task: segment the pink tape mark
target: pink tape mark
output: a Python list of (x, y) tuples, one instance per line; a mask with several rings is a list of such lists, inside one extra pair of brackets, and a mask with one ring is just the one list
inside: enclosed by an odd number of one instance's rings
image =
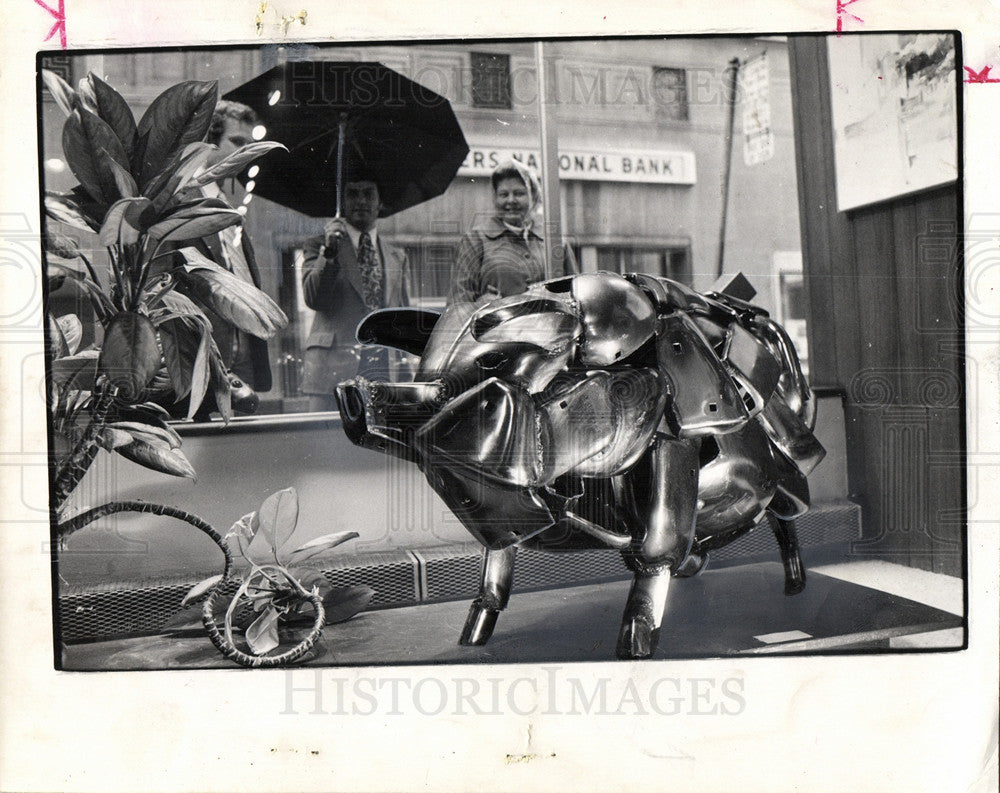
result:
[(838, 37), (842, 32), (843, 28), (844, 16), (849, 17), (859, 23), (863, 24), (864, 20), (852, 13), (846, 10), (846, 8), (859, 0), (837, 0), (836, 6), (837, 12), (836, 30)]
[(966, 83), (1000, 83), (1000, 78), (988, 77), (992, 66), (986, 65), (981, 71), (977, 72), (973, 69), (967, 66), (963, 66), (964, 70), (968, 73), (964, 81)]
[(66, 18), (64, 0), (58, 0), (58, 9), (53, 9), (41, 0), (34, 0), (35, 4), (46, 10), (56, 21), (43, 41), (49, 41), (58, 30), (60, 37), (60, 44), (62, 49), (67, 49)]

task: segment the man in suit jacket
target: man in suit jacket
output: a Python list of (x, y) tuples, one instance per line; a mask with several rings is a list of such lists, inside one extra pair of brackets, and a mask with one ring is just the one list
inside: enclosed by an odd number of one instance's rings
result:
[[(255, 391), (269, 391), (272, 385), (267, 341), (233, 328), (226, 323), (213, 321), (213, 335), (229, 371)], [(261, 280), (252, 245), (242, 226), (226, 228), (217, 234), (207, 236), (195, 243), (195, 247), (238, 277), (261, 289)], [(217, 146), (218, 150), (205, 166), (210, 166), (253, 140), (252, 131), (258, 120), (252, 109), (242, 104), (223, 100), (217, 103), (206, 141)], [(221, 185), (214, 183), (201, 188), (205, 195), (225, 198)]]
[[(304, 246), (303, 281), (305, 303), (316, 312), (305, 350), (302, 392), (310, 396), (310, 411), (336, 410), (335, 388), (338, 383), (359, 373), (359, 355), (355, 333), (358, 324), (368, 313), (379, 308), (408, 305), (408, 262), (405, 252), (378, 235), (376, 225), (380, 204), (378, 185), (361, 173), (355, 173), (343, 186), (343, 217), (327, 221), (322, 235), (307, 240)], [(382, 377), (387, 363), (386, 350), (378, 356), (362, 351), (361, 372)]]

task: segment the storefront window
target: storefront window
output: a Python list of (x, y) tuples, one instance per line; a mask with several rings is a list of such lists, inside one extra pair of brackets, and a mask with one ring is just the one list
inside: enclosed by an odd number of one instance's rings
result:
[[(410, 263), (410, 304), (442, 309), (450, 289), (459, 241), (470, 228), (495, 212), (489, 175), (499, 161), (513, 156), (543, 177), (543, 190), (558, 195), (558, 232), (571, 244), (582, 271), (640, 272), (674, 279), (703, 291), (716, 282), (722, 209), (720, 183), (729, 94), (724, 87), (725, 69), (734, 57), (748, 64), (767, 50), (767, 69), (756, 68), (755, 111), (768, 113), (773, 141), (750, 158), (743, 149), (745, 107), (736, 106), (723, 272), (744, 271), (758, 293), (754, 301), (787, 323), (803, 358), (806, 321), (799, 276), (785, 265), (799, 254), (799, 230), (787, 52), (785, 41), (710, 37), (698, 39), (606, 39), (545, 42), (544, 57), (554, 73), (546, 110), (556, 149), (556, 173), (544, 174), (534, 42), (489, 43), (490, 52), (469, 49), (468, 43), (313, 47), (294, 54), (297, 59), (379, 61), (448, 98), (471, 150), (444, 194), (379, 221), (379, 234), (404, 250)], [(257, 196), (248, 205), (246, 189), (235, 179), (222, 186), (231, 206), (246, 206), (245, 232), (254, 245), (262, 289), (280, 304), (291, 323), (267, 343), (273, 386), (262, 395), (261, 413), (302, 412), (309, 402), (302, 392), (302, 362), (314, 314), (304, 302), (301, 280), (303, 242), (322, 232), (326, 218), (307, 216)], [(282, 59), (272, 49), (224, 48), (211, 52), (158, 51), (51, 57), (46, 64), (77, 79), (93, 70), (121, 92), (139, 118), (161, 91), (180, 80), (218, 80), (220, 96), (248, 81)], [(61, 134), (63, 116), (53, 101), (43, 103), (45, 187), (62, 192), (77, 182), (63, 161)], [(93, 260), (100, 265), (101, 249), (94, 241)], [(483, 109), (512, 110), (499, 117)]]

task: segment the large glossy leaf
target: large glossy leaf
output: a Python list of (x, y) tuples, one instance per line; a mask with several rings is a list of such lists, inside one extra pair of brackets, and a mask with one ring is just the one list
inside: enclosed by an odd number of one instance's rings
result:
[(127, 169), (114, 160), (107, 151), (102, 148), (99, 151), (99, 160), (102, 167), (107, 169), (111, 174), (116, 186), (118, 196), (125, 198), (133, 197), (137, 195), (138, 189), (134, 179)]
[(71, 314), (62, 316), (57, 318), (56, 322), (60, 330), (67, 348), (69, 356), (75, 354), (77, 351), (83, 335), (83, 326), (81, 320), (75, 315)]
[(217, 574), (201, 581), (192, 587), (184, 597), (181, 603), (182, 607), (186, 606), (193, 601), (212, 590), (217, 584), (223, 580), (223, 574)]
[(346, 621), (368, 608), (375, 593), (374, 588), (364, 585), (347, 587), (334, 587), (324, 594), (323, 600), (325, 615), (325, 624), (334, 624)]
[(46, 351), (50, 360), (70, 355), (69, 348), (60, 326), (55, 317), (47, 313), (46, 316), (47, 329), (46, 346)]
[(117, 311), (110, 298), (99, 285), (90, 280), (87, 274), (57, 262), (49, 261), (47, 265), (50, 272), (56, 272), (71, 278), (77, 287), (86, 293), (90, 299), (98, 316), (102, 321)]
[(101, 431), (98, 440), (101, 446), (108, 451), (112, 451), (130, 443), (134, 440), (133, 436), (126, 431), (112, 427), (104, 427)]
[[(365, 585), (360, 585), (345, 587), (332, 587), (321, 573), (316, 577), (309, 575), (302, 577), (297, 569), (292, 569), (291, 572), (307, 590), (316, 586), (323, 601), (325, 616), (324, 624), (329, 625), (345, 622), (368, 608), (375, 593), (374, 589)], [(296, 627), (313, 624), (315, 614), (310, 606), (293, 616), (286, 617), (287, 625)]]
[(107, 376), (110, 382), (118, 388), (120, 396), (130, 401), (138, 398), (160, 366), (160, 353), (154, 328), (148, 317), (132, 312), (121, 312), (112, 321), (106, 330), (98, 365), (99, 372)]
[(182, 451), (170, 449), (164, 445), (156, 446), (141, 440), (134, 440), (130, 443), (116, 448), (115, 451), (127, 459), (153, 470), (175, 476), (191, 478), (195, 478), (195, 471), (187, 460)]
[(154, 431), (158, 433), (166, 433), (165, 438), (172, 448), (178, 448), (181, 444), (181, 438), (177, 432), (167, 421), (170, 417), (169, 413), (160, 406), (153, 403), (144, 403), (136, 406), (124, 406), (116, 408), (113, 426), (122, 426), (126, 428), (131, 425), (139, 425), (146, 431)]
[(122, 145), (127, 158), (131, 158), (134, 151), (137, 134), (137, 126), (132, 112), (125, 100), (118, 92), (92, 72), (87, 79), (92, 90), (96, 104), (98, 115), (114, 130)]
[(178, 400), (190, 393), (192, 381), (192, 372), (203, 334), (197, 324), (185, 318), (179, 318), (163, 322), (158, 328), (160, 341), (166, 367), (169, 374), (172, 387)]
[(68, 117), (63, 129), (63, 150), (70, 168), (90, 196), (96, 201), (105, 205), (110, 205), (121, 196), (113, 173), (102, 158), (102, 152), (106, 152), (109, 157), (126, 169), (128, 161), (121, 143), (112, 128), (95, 114), (79, 107)]
[(153, 445), (165, 444), (169, 449), (176, 449), (181, 447), (181, 439), (178, 433), (173, 429), (134, 421), (117, 421), (109, 423), (109, 427), (129, 433), (133, 438), (142, 440)]
[(144, 187), (169, 163), (174, 154), (189, 144), (203, 140), (209, 128), (218, 96), (217, 83), (189, 81), (168, 88), (154, 100), (137, 125), (138, 142), (135, 150), (133, 171), (139, 175), (138, 183)]
[(87, 231), (98, 231), (102, 225), (103, 213), (100, 206), (84, 192), (83, 196), (75, 190), (68, 193), (60, 193), (50, 192), (46, 194), (45, 201), (46, 214), (53, 219)]
[(191, 388), (189, 400), (188, 418), (193, 418), (201, 404), (207, 391), (210, 376), (209, 359), (209, 354), (211, 339), (211, 331), (207, 328), (202, 328), (199, 342), (191, 372)]
[(253, 162), (274, 149), (278, 148), (288, 150), (284, 145), (275, 141), (261, 141), (244, 145), (201, 173), (190, 184), (197, 186), (202, 186), (240, 174)]
[(140, 228), (143, 211), (151, 205), (149, 199), (142, 197), (126, 197), (117, 201), (109, 208), (99, 234), (100, 243), (105, 246), (111, 246), (121, 241), (122, 244), (136, 244), (143, 229)]
[(296, 491), (292, 488), (285, 488), (271, 495), (262, 503), (258, 511), (258, 518), (260, 529), (255, 540), (258, 544), (263, 539), (270, 547), (274, 555), (293, 534), (298, 520), (298, 500)]
[(51, 361), (50, 370), (52, 381), (61, 386), (68, 386), (85, 391), (93, 391), (96, 386), (98, 350), (86, 350), (75, 355), (59, 358)]
[(176, 153), (162, 171), (145, 186), (143, 193), (157, 205), (158, 211), (163, 211), (175, 194), (184, 189), (189, 183), (196, 172), (207, 162), (215, 147), (205, 142), (190, 143), (182, 150)]
[(226, 539), (235, 538), (236, 542), (235, 549), (230, 542), (230, 547), (234, 552), (238, 551), (247, 561), (252, 561), (248, 555), (250, 546), (259, 528), (259, 523), (256, 519), (257, 515), (256, 510), (243, 516), (232, 525), (226, 535)]
[(93, 231), (98, 230), (91, 226), (91, 222), (86, 218), (75, 203), (59, 196), (50, 194), (45, 197), (45, 210), (47, 215), (57, 221), (71, 225), (82, 230)]
[(43, 69), (42, 74), (43, 81), (56, 103), (67, 116), (72, 113), (78, 101), (76, 91), (60, 76), (51, 70)]
[(206, 305), (237, 328), (260, 338), (269, 338), (289, 323), (286, 315), (271, 298), (252, 285), (235, 276), (190, 247), (186, 247), (179, 250), (185, 259), (184, 272), (178, 277), (185, 282), (200, 302)]
[(147, 402), (135, 405), (118, 407), (121, 415), (134, 415), (139, 414), (143, 415), (142, 420), (149, 424), (152, 419), (163, 421), (170, 418), (170, 413), (160, 405), (153, 402)]
[(202, 310), (189, 298), (185, 295), (174, 291), (172, 291), (163, 296), (163, 303), (166, 308), (175, 313), (184, 316), (189, 316), (200, 322), (208, 322), (208, 319)]
[(359, 537), (359, 533), (352, 531), (345, 531), (321, 536), (306, 543), (295, 550), (289, 555), (287, 561), (287, 565), (299, 564), (323, 552), (331, 549), (345, 542)]
[(86, 77), (80, 79), (78, 83), (78, 96), (84, 108), (89, 111), (95, 114), (99, 114), (98, 101), (93, 86)]
[(60, 233), (47, 226), (52, 225), (47, 223), (44, 236), (46, 252), (70, 260), (79, 258), (80, 254), (79, 245), (77, 241), (71, 237)]
[(256, 620), (247, 629), (245, 635), (248, 647), (256, 655), (262, 655), (276, 648), (280, 645), (278, 633), (278, 620), (279, 616), (275, 608), (271, 606)]
[(155, 242), (184, 242), (215, 234), (224, 229), (242, 223), (243, 217), (222, 200), (206, 198), (193, 205), (180, 208), (172, 212), (151, 227), (148, 232), (149, 238)]
[(232, 417), (232, 390), (227, 371), (217, 346), (213, 338), (209, 355), (210, 371), (209, 386), (212, 390), (218, 410), (226, 425)]
[(175, 614), (163, 623), (160, 629), (161, 633), (174, 636), (191, 635), (203, 637), (205, 632), (202, 620), (202, 611), (200, 607), (186, 607)]

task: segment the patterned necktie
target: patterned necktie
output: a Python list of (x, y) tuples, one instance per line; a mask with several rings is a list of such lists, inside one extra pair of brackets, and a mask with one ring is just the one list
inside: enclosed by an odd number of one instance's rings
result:
[(383, 307), (383, 283), (382, 274), (371, 238), (366, 231), (360, 235), (358, 247), (358, 262), (362, 277), (363, 289), (363, 296), (366, 307), (370, 310), (375, 310)]

